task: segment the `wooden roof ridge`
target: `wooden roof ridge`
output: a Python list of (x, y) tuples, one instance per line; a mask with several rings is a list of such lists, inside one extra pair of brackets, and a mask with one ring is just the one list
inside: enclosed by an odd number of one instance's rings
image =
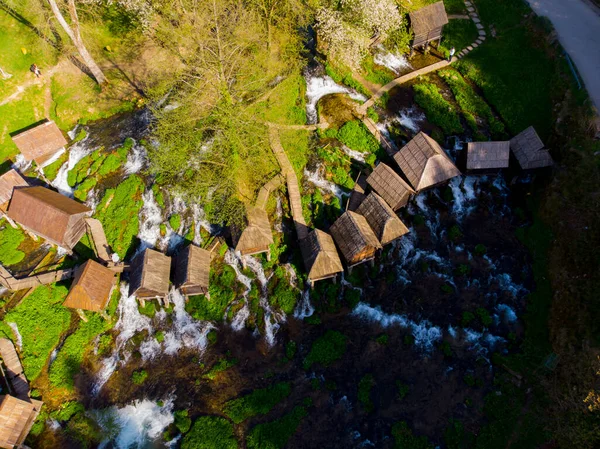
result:
[(361, 171), (356, 178), (355, 183), (350, 196), (347, 203), (346, 210), (355, 211), (366, 196), (365, 191), (367, 187), (367, 177)]
[(16, 188), (15, 192), (32, 197), (46, 204), (49, 208), (71, 215), (92, 212), (92, 209), (77, 201), (51, 189), (41, 186), (29, 186), (25, 187)]
[(268, 250), (268, 247), (274, 242), (270, 222), (267, 214), (265, 210), (259, 207), (251, 207), (247, 209), (248, 226), (242, 232), (236, 245), (236, 250), (244, 253), (250, 251), (248, 254), (254, 253), (254, 249), (260, 252)]
[(532, 125), (515, 136), (510, 141), (510, 148), (522, 169), (530, 169), (546, 167), (553, 165), (553, 160), (548, 149), (547, 149)]
[(438, 2), (425, 6), (409, 13), (412, 28), (415, 35), (422, 34), (441, 27), (449, 22), (443, 1), (438, 1)]
[(357, 213), (363, 215), (374, 232), (376, 236), (383, 246), (410, 232), (409, 230), (383, 198), (374, 192), (371, 192), (359, 207)]
[(25, 400), (9, 395), (0, 396), (0, 447), (5, 448), (13, 448), (21, 445), (27, 436), (36, 418), (40, 411), (42, 403), (39, 401)]
[(197, 246), (192, 243), (181, 250), (173, 259), (173, 267), (175, 284), (177, 288), (181, 288), (194, 287), (194, 292), (196, 289), (207, 290), (209, 286), (211, 254), (207, 250)]
[(330, 231), (334, 239), (348, 263), (354, 263), (354, 259), (363, 252), (365, 248), (382, 249), (381, 245), (373, 231), (364, 217), (356, 212), (346, 211), (330, 226)]
[(414, 189), (387, 164), (380, 162), (367, 179), (367, 183), (395, 210), (405, 206), (411, 194), (415, 193)]
[(315, 229), (304, 239), (300, 241), (300, 246), (305, 266), (308, 272), (308, 279), (314, 281), (334, 276), (343, 271), (343, 267), (333, 240), (331, 235), (319, 229)]
[(469, 142), (467, 148), (467, 161), (466, 168), (472, 170), (485, 169), (506, 168), (509, 166), (510, 146), (510, 141), (487, 141), (485, 142)]
[(116, 282), (115, 273), (108, 268), (90, 259), (77, 269), (72, 285), (62, 306), (78, 309), (88, 310), (98, 312), (104, 309), (109, 302), (111, 292)]
[(171, 258), (168, 256), (156, 250), (147, 247), (143, 252), (134, 257), (131, 264), (130, 285), (129, 294), (141, 297), (166, 296), (169, 290), (169, 285), (171, 266)]
[(12, 197), (14, 189), (17, 187), (24, 187), (29, 186), (28, 182), (23, 178), (19, 172), (14, 169), (10, 169), (10, 170), (0, 176), (0, 209), (6, 209), (2, 206), (8, 203)]
[(54, 154), (67, 145), (68, 143), (64, 136), (54, 121), (46, 119), (44, 121), (16, 134), (11, 136), (13, 141), (26, 160), (35, 160), (38, 165), (42, 165), (46, 161)]

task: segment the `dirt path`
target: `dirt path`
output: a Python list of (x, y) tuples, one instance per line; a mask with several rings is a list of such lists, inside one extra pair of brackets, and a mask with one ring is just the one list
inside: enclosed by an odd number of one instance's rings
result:
[(46, 93), (45, 110), (47, 115), (51, 106), (51, 94), (50, 97), (50, 105), (47, 100), (50, 89), (49, 82), (53, 74), (64, 67), (65, 61), (63, 60), (48, 70), (42, 73), (41, 78), (37, 78), (28, 72), (31, 78), (18, 85), (15, 92), (7, 97), (0, 101), (0, 107), (19, 98), (26, 89), (35, 85), (42, 86), (46, 86), (47, 90)]
[(596, 109), (600, 111), (600, 9), (584, 0), (527, 0), (531, 7), (538, 15), (547, 17), (553, 24), (558, 34), (559, 40), (576, 65)]

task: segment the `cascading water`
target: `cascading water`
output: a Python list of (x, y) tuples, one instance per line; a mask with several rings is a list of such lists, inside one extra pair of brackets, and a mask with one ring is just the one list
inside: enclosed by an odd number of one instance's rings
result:
[(311, 303), (310, 298), (310, 289), (308, 288), (303, 291), (301, 297), (300, 301), (295, 308), (293, 316), (297, 319), (302, 320), (308, 317), (312, 316), (315, 310)]
[(421, 123), (425, 121), (426, 118), (424, 113), (415, 106), (401, 110), (398, 114), (398, 116), (393, 118), (393, 121), (399, 124), (403, 127), (407, 129), (416, 134), (420, 131), (420, 127)]
[(193, 213), (193, 217), (196, 233), (195, 231), (194, 242), (197, 246), (202, 244), (202, 239), (200, 231), (200, 227), (204, 229), (210, 234), (214, 234), (214, 227), (210, 224), (206, 218), (206, 214), (203, 208), (198, 204), (194, 203), (191, 208)]
[(325, 179), (321, 174), (322, 170), (322, 166), (320, 165), (316, 167), (315, 171), (312, 172), (305, 168), (304, 173), (305, 178), (310, 182), (322, 190), (330, 193), (336, 196), (340, 202), (340, 204), (343, 204), (343, 199), (345, 196), (349, 196), (349, 193), (345, 192), (340, 186)]
[(140, 227), (137, 235), (141, 242), (140, 248), (138, 249), (138, 253), (141, 252), (147, 248), (153, 248), (158, 246), (159, 241), (161, 238), (160, 226), (163, 222), (163, 217), (161, 209), (155, 199), (152, 189), (147, 189), (142, 196), (143, 200), (143, 206), (139, 213)]
[(125, 174), (129, 175), (137, 173), (143, 169), (148, 163), (147, 151), (145, 147), (136, 141), (135, 141), (133, 146), (127, 155), (127, 160), (124, 169)]
[(94, 151), (97, 147), (88, 145), (89, 136), (87, 134), (85, 138), (71, 146), (69, 150), (69, 158), (60, 168), (56, 177), (51, 184), (54, 187), (62, 194), (72, 198), (74, 190), (68, 183), (67, 179), (68, 177), (68, 172), (73, 169), (78, 162), (86, 156)]
[(308, 123), (312, 124), (317, 123), (318, 119), (317, 110), (317, 104), (319, 100), (325, 96), (338, 93), (341, 94), (348, 94), (352, 99), (360, 101), (366, 101), (366, 98), (362, 95), (353, 90), (338, 84), (329, 76), (313, 76), (309, 74), (306, 77), (307, 90), (306, 88), (307, 103), (306, 108)]
[(247, 301), (247, 297), (251, 289), (252, 285), (251, 279), (246, 276), (241, 272), (240, 265), (241, 263), (239, 258), (232, 249), (229, 249), (225, 255), (224, 261), (235, 270), (237, 280), (243, 284), (246, 288), (245, 292), (243, 294), (244, 305), (236, 314), (232, 320), (231, 326), (235, 331), (239, 331), (243, 329), (247, 320), (250, 315), (250, 312)]
[(344, 152), (345, 153), (353, 159), (359, 162), (364, 163), (365, 163), (365, 153), (353, 150), (349, 148), (345, 145), (341, 145), (343, 146), (341, 147)]
[(32, 165), (32, 161), (27, 161), (24, 156), (20, 153), (16, 155), (14, 164), (12, 164), (12, 168), (22, 173), (23, 173), (28, 170), (31, 166)]
[(382, 45), (378, 45), (376, 54), (374, 56), (374, 62), (379, 65), (383, 66), (389, 69), (398, 75), (404, 70), (412, 68), (411, 64), (409, 63), (404, 55), (397, 55), (389, 51)]
[(15, 342), (18, 349), (21, 350), (22, 348), (22, 337), (19, 331), (18, 326), (17, 324), (13, 322), (8, 322), (10, 323), (7, 323), (13, 332), (16, 341)]

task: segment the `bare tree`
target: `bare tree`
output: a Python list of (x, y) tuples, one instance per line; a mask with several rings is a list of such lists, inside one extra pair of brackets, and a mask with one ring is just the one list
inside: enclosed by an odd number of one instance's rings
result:
[(71, 40), (77, 49), (85, 64), (89, 69), (99, 85), (107, 82), (107, 79), (85, 46), (81, 37), (79, 21), (75, 5), (74, 0), (67, 0), (67, 5), (72, 24), (72, 28), (62, 14), (55, 0), (47, 0), (56, 18)]

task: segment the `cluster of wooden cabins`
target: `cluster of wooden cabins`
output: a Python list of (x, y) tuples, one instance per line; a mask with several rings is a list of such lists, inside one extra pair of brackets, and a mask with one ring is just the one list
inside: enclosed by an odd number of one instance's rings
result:
[[(406, 234), (409, 230), (397, 215), (397, 211), (408, 203), (410, 197), (422, 191), (439, 185), (462, 173), (436, 141), (423, 132), (419, 132), (414, 138), (392, 156), (398, 167), (400, 174), (383, 162), (379, 163), (366, 178), (361, 175), (357, 181), (347, 205), (347, 209), (331, 226), (328, 233), (318, 229), (311, 231), (306, 238), (299, 241), (310, 284), (325, 279), (335, 279), (344, 269), (338, 253), (341, 253), (349, 273), (355, 265), (373, 261), (380, 249)], [(469, 173), (483, 173), (508, 167), (511, 152), (517, 165), (524, 171), (553, 165), (552, 158), (534, 129), (530, 127), (509, 141), (499, 142), (470, 142), (467, 147), (466, 168)], [(269, 247), (273, 242), (270, 225), (266, 212), (255, 211), (248, 217), (249, 224), (240, 237), (235, 249), (245, 255), (269, 252)]]

